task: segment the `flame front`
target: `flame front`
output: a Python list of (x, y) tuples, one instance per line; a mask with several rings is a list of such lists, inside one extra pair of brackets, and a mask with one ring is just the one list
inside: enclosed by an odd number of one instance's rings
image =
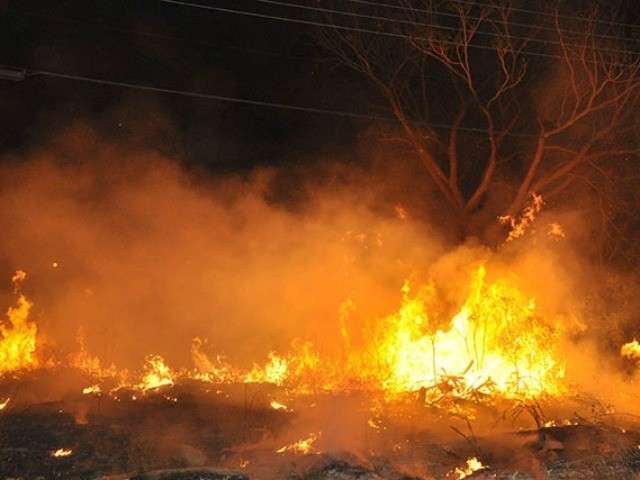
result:
[[(281, 386), (292, 392), (305, 393), (357, 388), (364, 390), (382, 392), (388, 398), (407, 392), (421, 391), (425, 402), (448, 393), (461, 398), (498, 395), (504, 398), (530, 398), (542, 395), (559, 395), (565, 391), (565, 367), (559, 352), (564, 331), (563, 322), (537, 311), (535, 300), (521, 292), (510, 278), (503, 277), (488, 281), (486, 267), (482, 264), (469, 274), (466, 296), (456, 311), (445, 307), (436, 284), (429, 282), (419, 288), (411, 288), (407, 282), (402, 289), (402, 302), (398, 311), (375, 322), (361, 334), (348, 331), (349, 315), (358, 307), (351, 301), (338, 311), (340, 323), (336, 335), (344, 344), (340, 355), (320, 355), (311, 342), (295, 338), (287, 353), (270, 352), (264, 365), (255, 364), (249, 371), (236, 367), (219, 355), (210, 358), (204, 352), (204, 340), (194, 339), (191, 352), (196, 369), (192, 371), (175, 371), (157, 354), (146, 356), (140, 381), (132, 384), (127, 380), (128, 371), (102, 367), (100, 360), (87, 352), (82, 334), (79, 338), (80, 351), (69, 359), (69, 364), (97, 380), (82, 393), (97, 393), (103, 379), (119, 377), (119, 384), (144, 392), (173, 385), (183, 377), (214, 383), (268, 383)], [(16, 307), (9, 309), (9, 325), (0, 325), (0, 373), (36, 366), (36, 325), (27, 320), (31, 305), (21, 294)], [(623, 354), (631, 357), (637, 342), (623, 346)]]

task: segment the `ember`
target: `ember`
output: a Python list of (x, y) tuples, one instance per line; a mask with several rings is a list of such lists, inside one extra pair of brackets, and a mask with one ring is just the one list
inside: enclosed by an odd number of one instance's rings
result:
[(51, 451), (51, 456), (54, 457), (66, 457), (72, 455), (73, 451), (70, 449), (60, 448), (56, 450), (52, 452)]
[(315, 451), (313, 446), (321, 434), (319, 433), (312, 433), (307, 437), (297, 441), (293, 443), (282, 447), (276, 450), (276, 453), (282, 454), (287, 452), (301, 454), (318, 453), (320, 452)]

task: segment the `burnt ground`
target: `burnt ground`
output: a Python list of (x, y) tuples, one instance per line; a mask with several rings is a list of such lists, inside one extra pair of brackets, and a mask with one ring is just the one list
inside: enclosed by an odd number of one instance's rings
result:
[[(285, 392), (268, 385), (232, 385), (184, 384), (144, 395), (122, 390), (113, 395), (68, 393), (53, 401), (41, 393), (38, 381), (21, 379), (0, 392), (13, 394), (12, 401), (0, 413), (0, 479), (129, 479), (206, 480), (285, 479), (294, 480), (349, 479), (372, 480), (444, 479), (459, 478), (453, 471), (474, 455), (489, 467), (466, 478), (523, 479), (640, 479), (640, 422), (636, 417), (599, 412), (594, 404), (585, 408), (589, 415), (577, 414), (575, 402), (562, 413), (573, 412), (570, 425), (536, 428), (534, 420), (541, 414), (540, 406), (507, 410), (491, 406), (472, 407), (461, 403), (454, 415), (450, 404), (445, 409), (408, 402), (375, 410), (358, 393), (287, 398)], [(276, 453), (277, 449), (305, 436), (311, 431), (323, 432), (309, 455), (292, 452)], [(269, 406), (270, 398), (291, 405), (291, 410), (275, 410)], [(72, 450), (68, 456), (55, 457), (51, 454), (60, 448)]]

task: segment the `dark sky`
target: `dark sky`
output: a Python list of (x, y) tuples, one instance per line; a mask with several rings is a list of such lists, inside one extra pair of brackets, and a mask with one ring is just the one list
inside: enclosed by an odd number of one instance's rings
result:
[[(314, 42), (311, 26), (230, 14), (163, 3), (157, 0), (0, 0), (0, 64), (197, 92), (344, 111), (367, 112), (374, 97), (366, 82), (344, 68), (338, 68)], [(263, 164), (303, 161), (350, 146), (367, 121), (198, 99), (36, 76), (18, 84), (0, 80), (0, 100), (3, 110), (0, 127), (0, 150), (5, 152), (38, 144), (74, 121), (88, 120), (108, 139), (153, 148), (215, 171), (236, 171)], [(194, 3), (284, 17), (310, 18), (304, 11), (247, 0), (199, 0)], [(624, 19), (633, 22), (637, 8), (627, 1)], [(534, 8), (537, 2), (523, 2), (527, 8)]]
[[(69, 74), (175, 89), (314, 107), (353, 111), (365, 111), (364, 84), (343, 69), (338, 69), (313, 42), (310, 27), (166, 4), (153, 0), (88, 0), (44, 1), (21, 0), (5, 2), (0, 21), (0, 63)], [(36, 145), (71, 122), (87, 119), (108, 138), (134, 144), (140, 143), (214, 170), (236, 170), (259, 164), (277, 164), (284, 161), (303, 161), (307, 156), (333, 150), (341, 145), (349, 145), (363, 122), (351, 119), (205, 100), (37, 76), (20, 83), (0, 81), (0, 98), (3, 108), (0, 148), (4, 151)], [(210, 5), (279, 15), (292, 12), (265, 7), (251, 1), (219, 0)]]

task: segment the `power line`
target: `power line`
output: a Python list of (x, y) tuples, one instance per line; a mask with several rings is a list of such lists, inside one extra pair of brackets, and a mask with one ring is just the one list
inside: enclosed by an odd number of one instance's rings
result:
[[(453, 27), (432, 23), (416, 22), (411, 20), (390, 18), (383, 16), (344, 11), (335, 9), (305, 5), (276, 0), (253, 0), (256, 2), (266, 4), (299, 9), (303, 10), (342, 15), (355, 18), (362, 18), (370, 20), (377, 20), (397, 24), (437, 28), (443, 30), (457, 32), (461, 29)], [(474, 34), (492, 37), (506, 38), (529, 41), (537, 43), (563, 46), (561, 41), (530, 37), (525, 37), (514, 35), (497, 33), (478, 30)], [(598, 48), (599, 51), (605, 51), (617, 53), (629, 53), (639, 55), (640, 51), (608, 48)], [(565, 42), (564, 46), (581, 48), (583, 46)], [(448, 14), (454, 17), (460, 18), (453, 14)]]
[[(224, 13), (285, 22), (306, 25), (331, 28), (335, 30), (349, 31), (384, 36), (392, 38), (410, 40), (422, 39), (427, 40), (426, 38), (420, 37), (414, 37), (403, 34), (358, 27), (350, 27), (328, 23), (326, 23), (259, 13), (200, 4), (177, 0), (159, 0), (160, 2), (165, 3), (220, 12)], [(545, 58), (564, 59), (559, 55), (528, 51), (523, 51), (522, 53), (533, 56)], [(497, 51), (497, 47), (473, 44), (469, 44), (468, 47), (477, 49)], [(602, 63), (611, 66), (629, 66), (629, 63), (617, 62), (604, 62)], [(446, 40), (439, 40), (443, 44), (455, 46), (460, 46), (460, 43)], [(588, 63), (597, 63), (599, 62), (585, 61)]]
[[(11, 66), (0, 67), (0, 73), (6, 71), (14, 74), (10, 80), (20, 81), (28, 77), (40, 76), (77, 81), (94, 84), (176, 95), (195, 98), (270, 108), (296, 111), (324, 115), (330, 115), (356, 119), (380, 121), (388, 123), (398, 123), (397, 119), (392, 117), (373, 115), (346, 111), (303, 106), (235, 97), (189, 91), (128, 82), (110, 80), (71, 74)], [(454, 124), (419, 122), (419, 125), (426, 126), (436, 129), (448, 130), (454, 127)], [(503, 131), (494, 131), (495, 134), (505, 134), (513, 137), (538, 138), (538, 134), (526, 133), (518, 133)], [(473, 133), (489, 133), (489, 129), (472, 127), (458, 126), (458, 130)], [(7, 69), (14, 69), (11, 72)]]
[[(396, 5), (380, 2), (376, 2), (369, 0), (344, 0), (345, 2), (358, 3), (372, 6), (392, 8), (407, 11), (416, 11), (426, 13), (430, 13), (429, 10), (408, 7), (400, 5)], [(599, 24), (614, 26), (620, 26), (634, 28), (640, 28), (640, 25), (613, 21), (595, 19), (591, 20), (585, 17), (565, 15), (559, 13), (556, 15), (560, 18), (571, 20), (589, 20)], [(512, 11), (537, 15), (551, 16), (555, 16), (557, 13), (551, 13), (538, 10), (534, 10), (514, 7), (510, 7), (511, 12)], [(496, 6), (475, 1), (476, 0), (450, 0), (451, 2), (460, 4), (488, 8), (496, 8)]]
[[(0, 78), (7, 80), (19, 82), (29, 77), (40, 76), (84, 82), (94, 84), (176, 95), (195, 98), (277, 109), (289, 110), (324, 115), (330, 115), (355, 119), (371, 120), (397, 124), (399, 122), (397, 118), (345, 111), (302, 106), (228, 96), (188, 91), (127, 82), (110, 80), (36, 69), (6, 66), (0, 66)], [(415, 124), (421, 126), (427, 126), (439, 130), (448, 130), (455, 128), (462, 132), (504, 135), (517, 138), (539, 138), (539, 133), (513, 132), (505, 130), (495, 130), (491, 131), (485, 128), (471, 127), (442, 123), (436, 123), (420, 121)], [(612, 146), (617, 144), (602, 143), (602, 145)]]
[[(377, 2), (366, 0), (342, 0), (349, 3), (361, 4), (370, 6), (394, 9), (415, 13), (415, 12), (431, 14), (434, 13), (439, 16), (454, 18), (459, 19), (459, 15), (446, 12), (434, 12), (424, 9), (404, 7), (403, 6)], [(640, 42), (640, 39), (600, 33), (593, 33), (594, 37), (625, 41)], [(530, 28), (531, 24), (514, 21), (509, 21), (512, 26)], [(564, 34), (583, 34), (584, 32), (573, 30), (560, 28), (559, 31)], [(554, 27), (550, 27), (545, 25), (538, 25), (535, 27), (541, 30), (556, 32), (558, 30)], [(471, 15), (466, 17), (471, 20), (483, 20), (479, 17)]]
[[(400, 39), (413, 39), (417, 38), (403, 34), (357, 27), (351, 27), (307, 20), (291, 18), (259, 13), (200, 4), (176, 0), (159, 0), (160, 2), (182, 6), (197, 8), (231, 14), (271, 20), (321, 27), (327, 27), (338, 30), (358, 32), (359, 33), (365, 33), (383, 36)], [(560, 59), (561, 56), (534, 52), (527, 52), (529, 55)], [(483, 45), (468, 45), (473, 48), (496, 51), (497, 48)], [(442, 43), (453, 45), (460, 45), (457, 43), (442, 40)]]

